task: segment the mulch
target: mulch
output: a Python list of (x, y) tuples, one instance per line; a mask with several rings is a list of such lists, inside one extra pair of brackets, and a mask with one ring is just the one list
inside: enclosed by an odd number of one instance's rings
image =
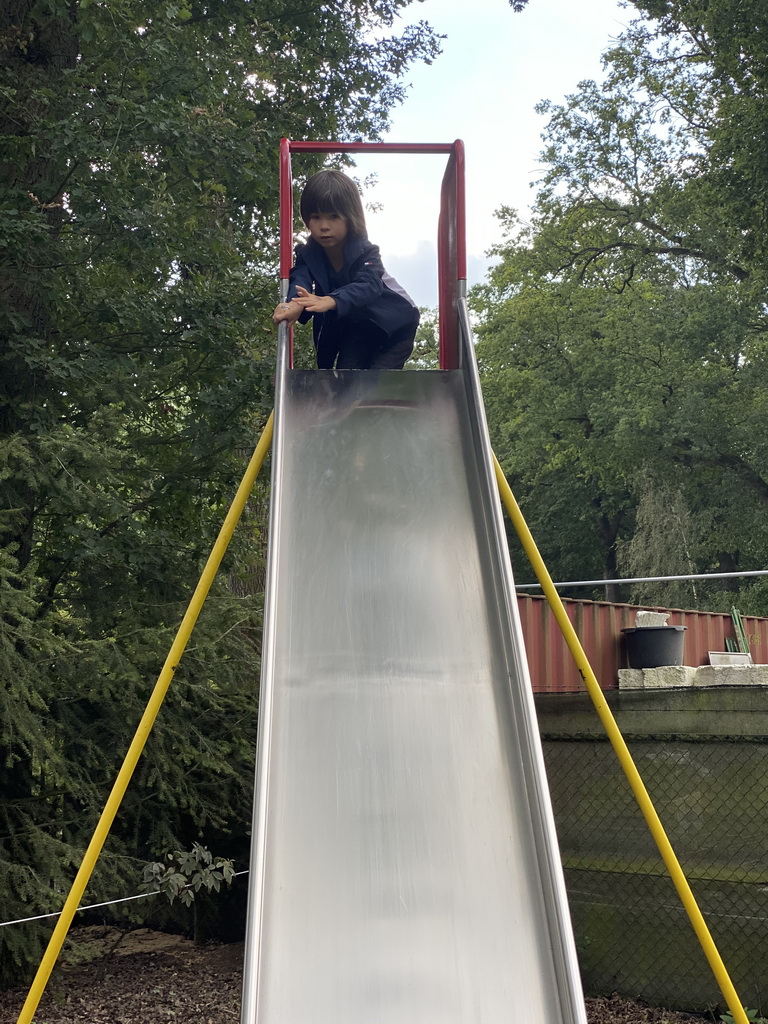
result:
[[(62, 964), (52, 976), (34, 1019), (36, 1024), (217, 1024), (239, 1024), (243, 953), (243, 943), (197, 946), (185, 938), (143, 929), (123, 934), (112, 928), (92, 926), (75, 930), (62, 955)], [(711, 1018), (646, 1006), (639, 1002), (616, 995), (586, 998), (588, 1024), (711, 1024)], [(15, 1024), (26, 995), (26, 990), (0, 992), (0, 1024)]]

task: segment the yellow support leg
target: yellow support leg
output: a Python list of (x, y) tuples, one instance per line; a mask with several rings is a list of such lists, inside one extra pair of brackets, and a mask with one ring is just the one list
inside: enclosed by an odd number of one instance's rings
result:
[(494, 454), (495, 473), (502, 501), (508, 513), (578, 668), (590, 696), (650, 830), (726, 1002), (735, 1024), (749, 1024), (748, 1018), (732, 983), (657, 813), (569, 618), (497, 459)]
[(273, 412), (269, 418), (214, 545), (143, 715), (79, 869), (19, 1016), (16, 1024), (30, 1024), (38, 1005), (91, 875), (180, 660), (254, 483), (271, 444), (274, 418)]

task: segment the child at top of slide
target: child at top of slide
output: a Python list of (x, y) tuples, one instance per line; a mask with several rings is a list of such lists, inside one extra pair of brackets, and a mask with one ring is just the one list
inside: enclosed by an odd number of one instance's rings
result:
[(301, 216), (309, 231), (307, 243), (296, 247), (287, 300), (276, 307), (273, 317), (276, 322), (305, 323), (312, 318), (318, 369), (401, 369), (412, 351), (420, 313), (412, 299), (386, 271), (381, 261), (378, 247), (368, 241), (364, 212), (360, 195), (354, 182), (338, 170), (324, 170), (311, 177), (303, 190), (300, 203)]

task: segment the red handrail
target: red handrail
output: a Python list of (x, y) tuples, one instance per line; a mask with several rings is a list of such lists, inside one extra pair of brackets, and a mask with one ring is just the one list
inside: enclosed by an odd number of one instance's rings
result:
[(288, 139), (282, 138), (280, 147), (280, 278), (285, 280), (289, 277), (293, 262), (293, 202), (291, 156), (291, 144)]
[(464, 176), (464, 149), (462, 141), (456, 140), (444, 174), (441, 191), (441, 207), (438, 231), (438, 289), (439, 311), (439, 362), (442, 369), (456, 369), (459, 365), (458, 310), (459, 282), (466, 282), (466, 258)]
[(410, 153), (452, 153), (455, 143), (395, 143), (349, 142), (304, 141), (288, 141), (292, 152), (371, 152)]

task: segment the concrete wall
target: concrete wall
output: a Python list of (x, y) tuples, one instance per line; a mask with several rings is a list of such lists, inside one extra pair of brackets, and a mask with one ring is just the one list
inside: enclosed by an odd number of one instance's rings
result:
[[(768, 1010), (768, 688), (743, 686), (657, 691), (615, 691), (604, 695), (613, 711), (743, 1003), (764, 1013)], [(620, 992), (660, 1005), (703, 1010), (725, 1005), (712, 974), (587, 694), (538, 694), (536, 701), (574, 928), (587, 993)]]

